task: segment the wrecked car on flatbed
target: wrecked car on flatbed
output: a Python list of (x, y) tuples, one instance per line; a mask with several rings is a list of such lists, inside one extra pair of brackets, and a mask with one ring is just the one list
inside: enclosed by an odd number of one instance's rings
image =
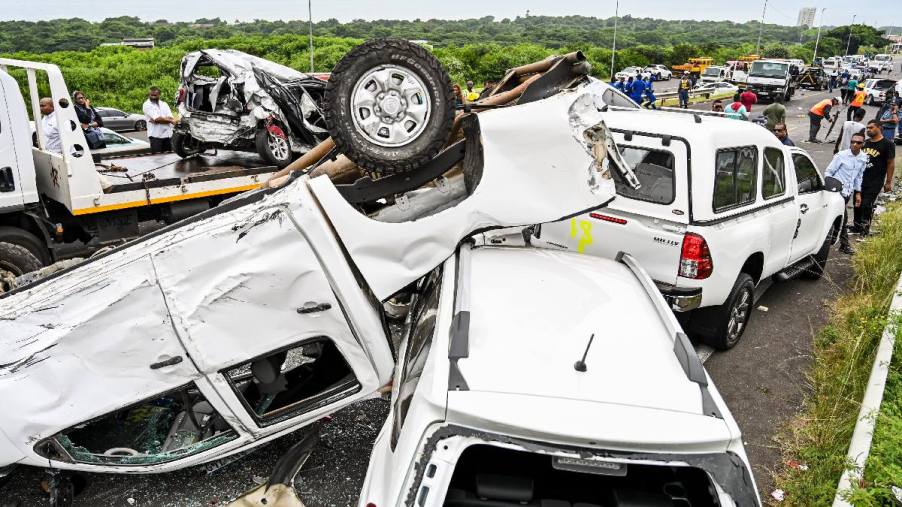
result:
[[(613, 177), (638, 185), (605, 124), (602, 111), (609, 86), (589, 78), (583, 56), (577, 53), (513, 70), (489, 98), (455, 118), (449, 78), (425, 49), (403, 41), (377, 39), (351, 52), (336, 68), (346, 85), (333, 87), (325, 110), (331, 137), (322, 155), (281, 181), (284, 186), (246, 193), (219, 206), (0, 298), (0, 394), (7, 408), (0, 436), (0, 466), (21, 464), (62, 469), (123, 473), (162, 472), (223, 458), (296, 430), (373, 393), (390, 382), (397, 366), (382, 301), (428, 282), (442, 266), (466, 266), (470, 244), (483, 232), (561, 220), (604, 205), (615, 196)], [(730, 417), (719, 404), (714, 415), (703, 369), (692, 359), (667, 364), (684, 370), (703, 417)], [(394, 117), (366, 115), (363, 110), (404, 113), (404, 93), (423, 93), (429, 102), (423, 128), (398, 127)], [(362, 176), (351, 184), (338, 184), (323, 175), (344, 156), (357, 165)], [(452, 334), (470, 326), (469, 312), (455, 311)], [(457, 311), (483, 292), (461, 291), (455, 301)], [(528, 256), (574, 256), (524, 247)], [(515, 276), (534, 276), (543, 264), (526, 265)], [(581, 257), (584, 266), (600, 266), (611, 261)], [(498, 248), (499, 260), (519, 254)], [(739, 431), (728, 430), (736, 446)], [(645, 294), (639, 307), (651, 308)]]

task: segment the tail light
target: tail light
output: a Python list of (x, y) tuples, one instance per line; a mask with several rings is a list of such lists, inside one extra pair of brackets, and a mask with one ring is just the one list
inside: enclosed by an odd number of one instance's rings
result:
[(684, 234), (678, 276), (693, 279), (705, 279), (709, 277), (713, 271), (713, 262), (707, 242), (702, 236), (692, 233)]

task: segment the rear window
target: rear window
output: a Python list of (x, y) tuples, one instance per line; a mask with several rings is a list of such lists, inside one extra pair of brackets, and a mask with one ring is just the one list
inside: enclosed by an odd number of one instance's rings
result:
[(756, 187), (757, 148), (753, 146), (734, 148), (717, 151), (716, 168), (713, 202), (713, 208), (715, 212), (722, 211), (755, 201)]
[(618, 171), (612, 171), (617, 194), (624, 197), (659, 204), (671, 204), (674, 200), (675, 191), (674, 172), (674, 155), (668, 151), (626, 146), (620, 145), (621, 150), (626, 161), (634, 171), (641, 184), (638, 190), (627, 184)]

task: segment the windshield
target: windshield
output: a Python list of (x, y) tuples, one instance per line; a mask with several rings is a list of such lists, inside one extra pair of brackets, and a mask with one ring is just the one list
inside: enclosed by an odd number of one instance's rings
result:
[(750, 75), (762, 77), (777, 78), (784, 78), (789, 64), (772, 62), (753, 62)]
[(708, 76), (718, 76), (720, 73), (721, 69), (717, 68), (712, 68), (710, 67), (705, 70), (703, 75)]

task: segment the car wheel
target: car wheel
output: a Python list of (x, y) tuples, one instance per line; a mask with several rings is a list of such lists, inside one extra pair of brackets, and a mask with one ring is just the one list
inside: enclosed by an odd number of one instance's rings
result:
[(255, 136), (255, 143), (257, 151), (266, 162), (281, 168), (286, 166), (292, 161), (292, 154), (287, 136), (278, 128), (272, 130), (265, 128), (259, 128)]
[(737, 344), (744, 333), (749, 322), (754, 301), (754, 283), (752, 277), (745, 273), (740, 273), (730, 294), (724, 304), (716, 307), (703, 308), (695, 311), (691, 318), (691, 331), (700, 337), (704, 342), (718, 350), (728, 350)]
[(447, 142), (455, 115), (453, 91), (450, 78), (437, 59), (423, 47), (407, 41), (395, 39), (376, 39), (356, 47), (338, 62), (331, 74), (325, 90), (324, 113), (330, 134), (339, 150), (367, 172), (385, 175), (412, 171), (431, 160)]
[(42, 249), (40, 240), (32, 234), (20, 229), (9, 227), (0, 227), (0, 293), (12, 288), (8, 285), (9, 279), (40, 269), (44, 266)]
[(822, 277), (828, 260), (831, 245), (832, 245), (836, 231), (832, 229), (828, 233), (823, 244), (817, 252), (811, 256), (813, 262), (812, 266), (805, 270), (801, 277), (811, 280), (817, 280)]
[(186, 158), (203, 152), (204, 148), (201, 142), (186, 132), (175, 131), (172, 135), (171, 140), (173, 151), (182, 158)]
[(134, 130), (137, 131), (143, 131), (147, 130), (147, 125), (145, 120), (140, 120), (135, 122), (134, 126)]

